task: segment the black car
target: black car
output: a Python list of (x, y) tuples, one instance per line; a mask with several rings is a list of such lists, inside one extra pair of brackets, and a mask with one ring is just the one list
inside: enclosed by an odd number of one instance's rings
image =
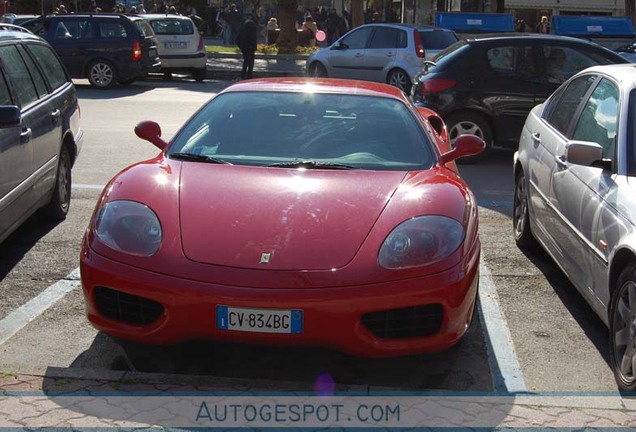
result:
[(47, 15), (24, 23), (21, 25), (47, 40), (55, 49), (73, 78), (88, 78), (91, 85), (100, 88), (108, 88), (116, 83), (127, 84), (144, 77), (151, 72), (159, 72), (161, 65), (157, 49), (157, 39), (149, 23), (139, 16), (128, 16), (120, 14), (103, 14), (79, 14)]
[(61, 220), (65, 218), (69, 209), (71, 196), (71, 169), (81, 148), (83, 132), (80, 126), (79, 104), (74, 84), (55, 52), (47, 42), (22, 28), (9, 24), (0, 24), (0, 243), (37, 210), (39, 215), (51, 220)]
[(443, 117), (447, 125), (451, 143), (461, 134), (470, 133), (483, 137), (488, 149), (495, 147), (516, 148), (527, 115), (534, 106), (542, 102), (567, 79), (579, 71), (591, 66), (628, 62), (617, 53), (585, 40), (561, 36), (524, 33), (482, 35), (471, 37), (453, 44), (433, 58), (415, 78), (410, 96), (416, 104), (431, 108)]

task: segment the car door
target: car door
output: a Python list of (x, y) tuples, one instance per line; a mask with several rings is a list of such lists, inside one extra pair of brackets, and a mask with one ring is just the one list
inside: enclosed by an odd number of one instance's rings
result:
[(84, 77), (84, 69), (89, 51), (91, 42), (94, 38), (92, 23), (88, 18), (84, 19), (78, 17), (61, 18), (52, 24), (53, 29), (49, 33), (49, 41), (56, 51), (72, 77)]
[(481, 89), (480, 100), (487, 104), (492, 116), (496, 133), (495, 141), (499, 143), (513, 142), (518, 143), (520, 134), (528, 114), (537, 103), (536, 94), (543, 85), (537, 70), (537, 47), (530, 43), (511, 42), (504, 45), (491, 46), (486, 48), (484, 52), (485, 70), (481, 70), (475, 78), (476, 82), (475, 87)]
[(600, 144), (604, 150), (604, 156), (613, 153), (616, 132), (618, 105), (618, 88), (606, 79), (600, 79), (594, 75), (582, 76), (590, 86), (570, 123), (570, 129), (557, 145), (551, 178), (552, 184), (550, 203), (553, 208), (554, 233), (558, 233), (558, 242), (562, 251), (560, 262), (570, 279), (585, 296), (593, 300), (593, 264), (597, 264), (594, 256), (602, 253), (598, 246), (593, 243), (595, 237), (594, 233), (597, 215), (611, 180), (608, 172), (598, 167), (582, 166), (568, 162), (565, 157), (565, 151), (568, 141), (587, 141)]
[[(406, 32), (397, 28), (377, 26), (371, 35), (368, 45), (362, 58), (362, 73), (363, 79), (378, 82), (386, 82), (387, 75), (390, 69), (396, 61), (400, 48), (406, 48)], [(400, 43), (405, 46), (400, 47)]]
[(562, 219), (562, 214), (554, 201), (553, 184), (556, 177), (562, 176), (566, 168), (561, 161), (564, 153), (568, 135), (573, 121), (576, 117), (582, 102), (596, 81), (596, 75), (587, 75), (575, 79), (566, 87), (562, 88), (547, 101), (539, 120), (531, 115), (528, 119), (535, 119), (526, 123), (527, 130), (523, 132), (528, 135), (527, 139), (532, 142), (533, 150), (529, 152), (528, 169), (529, 186), (528, 191), (535, 215), (535, 235), (550, 253), (563, 270), (569, 274), (574, 270), (569, 266), (565, 266), (568, 248), (572, 248), (571, 236), (566, 229), (567, 225)]
[(20, 126), (3, 129), (0, 133), (0, 141), (7, 150), (3, 149), (1, 161), (2, 195), (0, 209), (0, 234), (31, 211), (37, 203), (36, 185), (47, 173), (45, 168), (34, 167), (34, 152), (37, 147), (50, 147), (51, 143), (59, 141), (62, 127), (60, 123), (59, 114), (45, 103), (40, 103), (42, 98), (47, 92), (43, 82), (33, 79), (33, 69), (29, 67), (27, 54), (21, 45), (0, 45), (0, 59), (2, 59), (3, 73), (12, 96), (12, 103), (20, 108), (22, 117)]
[(361, 79), (365, 76), (364, 61), (365, 49), (372, 31), (372, 27), (361, 27), (351, 31), (329, 48), (329, 76), (337, 78)]

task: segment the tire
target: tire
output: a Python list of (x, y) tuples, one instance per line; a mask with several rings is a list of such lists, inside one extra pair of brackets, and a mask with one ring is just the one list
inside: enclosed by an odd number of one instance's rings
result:
[(636, 263), (632, 262), (621, 273), (611, 297), (609, 311), (610, 363), (620, 392), (636, 392)]
[(203, 82), (207, 77), (207, 69), (195, 69), (191, 72), (193, 77), (196, 82)]
[(315, 62), (310, 65), (308, 74), (310, 77), (321, 78), (327, 78), (328, 74), (326, 69), (322, 64), (318, 62)]
[(412, 83), (410, 78), (408, 74), (404, 71), (400, 69), (394, 69), (388, 74), (387, 79), (387, 83), (402, 90), (406, 95), (410, 94)]
[(529, 219), (527, 183), (523, 172), (521, 169), (516, 176), (513, 203), (513, 229), (515, 241), (519, 248), (528, 250), (536, 248), (537, 243), (531, 231)]
[(65, 219), (68, 213), (70, 207), (71, 193), (71, 171), (72, 165), (70, 153), (66, 146), (62, 146), (60, 153), (59, 158), (54, 191), (51, 199), (47, 205), (43, 207), (38, 211), (38, 215), (45, 220), (56, 221), (61, 221)]
[(110, 62), (103, 60), (98, 60), (91, 63), (88, 68), (88, 79), (91, 85), (91, 86), (102, 89), (111, 88), (117, 81), (117, 75), (115, 69)]
[(463, 134), (473, 134), (483, 139), (486, 143), (486, 147), (484, 151), (478, 155), (458, 159), (457, 163), (473, 163), (477, 162), (485, 157), (492, 147), (492, 142), (493, 138), (491, 126), (481, 114), (470, 112), (461, 112), (448, 116), (445, 122), (447, 126), (449, 140), (452, 148), (456, 139)]

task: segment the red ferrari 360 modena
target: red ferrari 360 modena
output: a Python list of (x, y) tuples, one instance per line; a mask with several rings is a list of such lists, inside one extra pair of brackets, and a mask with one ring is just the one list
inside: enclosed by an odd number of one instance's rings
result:
[(461, 136), (451, 150), (443, 121), (432, 111), (414, 106), (400, 90), (385, 84), (330, 79), (281, 78), (245, 81), (226, 88), (196, 112), (169, 142), (163, 141), (158, 123), (147, 121), (136, 126), (136, 134), (161, 149), (160, 155), (124, 169), (109, 182), (98, 201), (81, 247), (81, 277), (90, 322), (99, 330), (122, 339), (153, 344), (170, 344), (188, 340), (210, 340), (283, 345), (311, 345), (328, 347), (361, 356), (396, 356), (446, 349), (459, 341), (471, 322), (476, 299), (480, 253), (477, 204), (474, 195), (459, 176), (454, 159), (482, 152), (485, 142), (473, 135)]

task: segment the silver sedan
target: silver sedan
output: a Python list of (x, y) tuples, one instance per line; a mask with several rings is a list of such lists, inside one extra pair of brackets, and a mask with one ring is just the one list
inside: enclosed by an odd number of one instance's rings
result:
[(549, 254), (610, 330), (609, 355), (619, 390), (636, 392), (636, 64), (591, 67), (571, 78), (552, 94), (546, 102), (535, 107), (527, 118), (514, 159), (515, 190), (513, 224), (516, 243), (523, 248), (531, 248), (539, 244)]

